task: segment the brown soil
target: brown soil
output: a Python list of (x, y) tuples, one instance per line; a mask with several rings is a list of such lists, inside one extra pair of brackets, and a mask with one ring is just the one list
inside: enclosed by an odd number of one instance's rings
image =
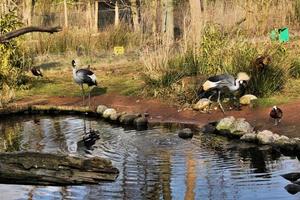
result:
[[(95, 109), (97, 105), (105, 105), (116, 109), (121, 112), (123, 111), (137, 113), (149, 113), (149, 121), (153, 123), (182, 123), (196, 125), (200, 127), (212, 121), (219, 120), (225, 116), (220, 110), (217, 110), (209, 114), (202, 113), (198, 111), (186, 110), (181, 111), (177, 107), (163, 103), (156, 99), (146, 99), (135, 97), (121, 96), (117, 94), (104, 94), (104, 95), (92, 97), (91, 104)], [(247, 107), (243, 107), (241, 111), (227, 111), (226, 116), (240, 117), (244, 118), (259, 130), (267, 129), (279, 134), (285, 135), (291, 137), (300, 137), (299, 129), (300, 131), (300, 101), (296, 101), (291, 103), (285, 104), (280, 106), (284, 113), (282, 122), (278, 126), (274, 126), (273, 122), (269, 117), (270, 108), (259, 108), (255, 109)], [(78, 97), (50, 97), (45, 100), (35, 104), (62, 105), (67, 105), (78, 106), (82, 105), (82, 99)], [(37, 99), (36, 97), (34, 98), (30, 98), (19, 101), (18, 103), (26, 103)]]

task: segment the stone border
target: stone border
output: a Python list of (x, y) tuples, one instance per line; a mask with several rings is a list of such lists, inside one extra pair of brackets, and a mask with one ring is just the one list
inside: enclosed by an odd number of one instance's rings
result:
[(86, 114), (90, 116), (100, 117), (110, 122), (111, 123), (115, 123), (140, 130), (148, 129), (148, 121), (147, 114), (133, 113), (125, 113), (127, 112), (118, 113), (115, 109), (106, 107), (105, 105), (99, 105), (95, 111), (87, 107), (63, 106), (39, 105), (27, 105), (17, 106), (13, 106), (6, 108), (0, 109), (0, 118), (6, 116), (10, 115), (23, 114)]
[(229, 117), (226, 117), (218, 121), (210, 123), (206, 125), (202, 128), (202, 133), (210, 133), (225, 136), (229, 138), (233, 138), (238, 140), (242, 142), (246, 142), (253, 143), (260, 145), (269, 145), (275, 148), (279, 149), (280, 152), (285, 154), (296, 155), (300, 152), (300, 138), (289, 138), (286, 136), (277, 134), (272, 132), (268, 130), (259, 131), (255, 131), (253, 127), (243, 118), (238, 118), (236, 119), (232, 116)]
[[(289, 138), (285, 136), (277, 134), (267, 130), (259, 131), (254, 131), (254, 128), (242, 118), (235, 119), (234, 117), (226, 117), (216, 122), (212, 122), (200, 127), (195, 123), (159, 122), (158, 121), (152, 122), (148, 120), (148, 114), (135, 113), (117, 112), (114, 108), (110, 108), (104, 105), (99, 105), (94, 110), (87, 107), (65, 106), (37, 105), (28, 104), (21, 106), (12, 106), (4, 109), (0, 109), (0, 118), (4, 116), (17, 114), (21, 113), (26, 114), (86, 114), (90, 116), (100, 117), (105, 120), (111, 123), (115, 123), (129, 128), (133, 128), (137, 130), (144, 130), (158, 126), (181, 129), (188, 128), (195, 132), (210, 133), (225, 136), (229, 138), (237, 139), (242, 142), (254, 143), (260, 145), (270, 145), (273, 147), (277, 148), (282, 152), (286, 152), (295, 156), (300, 150), (300, 138)], [(225, 122), (229, 122), (229, 126), (225, 129), (221, 124)], [(243, 127), (247, 127), (243, 131)]]

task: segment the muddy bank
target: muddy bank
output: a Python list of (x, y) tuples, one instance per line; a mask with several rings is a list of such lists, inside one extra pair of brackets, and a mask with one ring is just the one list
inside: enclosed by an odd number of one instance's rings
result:
[[(158, 124), (162, 123), (167, 124), (182, 124), (199, 127), (203, 126), (209, 122), (218, 120), (225, 117), (220, 110), (214, 111), (210, 114), (206, 114), (191, 110), (186, 110), (182, 111), (178, 107), (166, 104), (155, 99), (145, 99), (137, 97), (130, 97), (113, 94), (104, 94), (106, 95), (96, 96), (91, 98), (91, 109), (96, 110), (97, 105), (105, 105), (114, 108), (119, 112), (136, 113), (148, 113), (149, 115), (148, 120), (150, 124)], [(284, 113), (283, 120), (279, 126), (274, 126), (274, 123), (269, 118), (269, 112), (271, 108), (255, 108), (243, 107), (241, 111), (227, 111), (225, 116), (233, 116), (237, 118), (243, 117), (248, 121), (257, 129), (262, 130), (267, 129), (273, 132), (290, 137), (298, 137), (299, 135), (297, 130), (300, 130), (300, 115), (298, 115), (298, 111), (300, 111), (300, 101), (296, 101), (291, 103), (280, 105)], [(17, 107), (29, 105), (43, 105), (66, 106), (83, 106), (81, 97), (57, 97), (41, 98), (40, 102), (37, 98), (32, 97), (32, 98), (23, 99), (10, 106), (13, 107)]]

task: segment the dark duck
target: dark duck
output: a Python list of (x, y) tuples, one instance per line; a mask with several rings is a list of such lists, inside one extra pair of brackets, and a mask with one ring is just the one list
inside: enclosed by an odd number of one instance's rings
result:
[(39, 76), (43, 77), (42, 71), (38, 68), (37, 67), (33, 67), (32, 66), (31, 71), (33, 75), (38, 77)]
[(272, 110), (270, 112), (270, 116), (273, 120), (274, 118), (274, 124), (277, 125), (278, 125), (278, 124), (281, 120), (283, 116), (283, 112), (282, 111), (279, 107), (275, 106), (273, 106)]

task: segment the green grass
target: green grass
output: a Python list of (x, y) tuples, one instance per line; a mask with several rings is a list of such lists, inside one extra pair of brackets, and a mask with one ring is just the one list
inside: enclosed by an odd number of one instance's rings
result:
[[(137, 95), (143, 86), (143, 82), (139, 78), (139, 73), (141, 65), (134, 57), (134, 55), (128, 55), (129, 59), (125, 56), (115, 57), (80, 57), (80, 63), (84, 66), (90, 64), (93, 72), (96, 74), (98, 81), (99, 87), (92, 89), (91, 95), (100, 95), (106, 93), (116, 93), (124, 95)], [(24, 89), (19, 90), (16, 95), (18, 100), (19, 99), (30, 96), (71, 96), (69, 97), (81, 96), (81, 87), (73, 81), (71, 64), (72, 56), (48, 56), (39, 58), (35, 66), (39, 66), (43, 69), (44, 77), (42, 78), (33, 77), (29, 72), (28, 75), (31, 76), (29, 83), (23, 87)], [(88, 92), (87, 86), (85, 86), (85, 91)]]

